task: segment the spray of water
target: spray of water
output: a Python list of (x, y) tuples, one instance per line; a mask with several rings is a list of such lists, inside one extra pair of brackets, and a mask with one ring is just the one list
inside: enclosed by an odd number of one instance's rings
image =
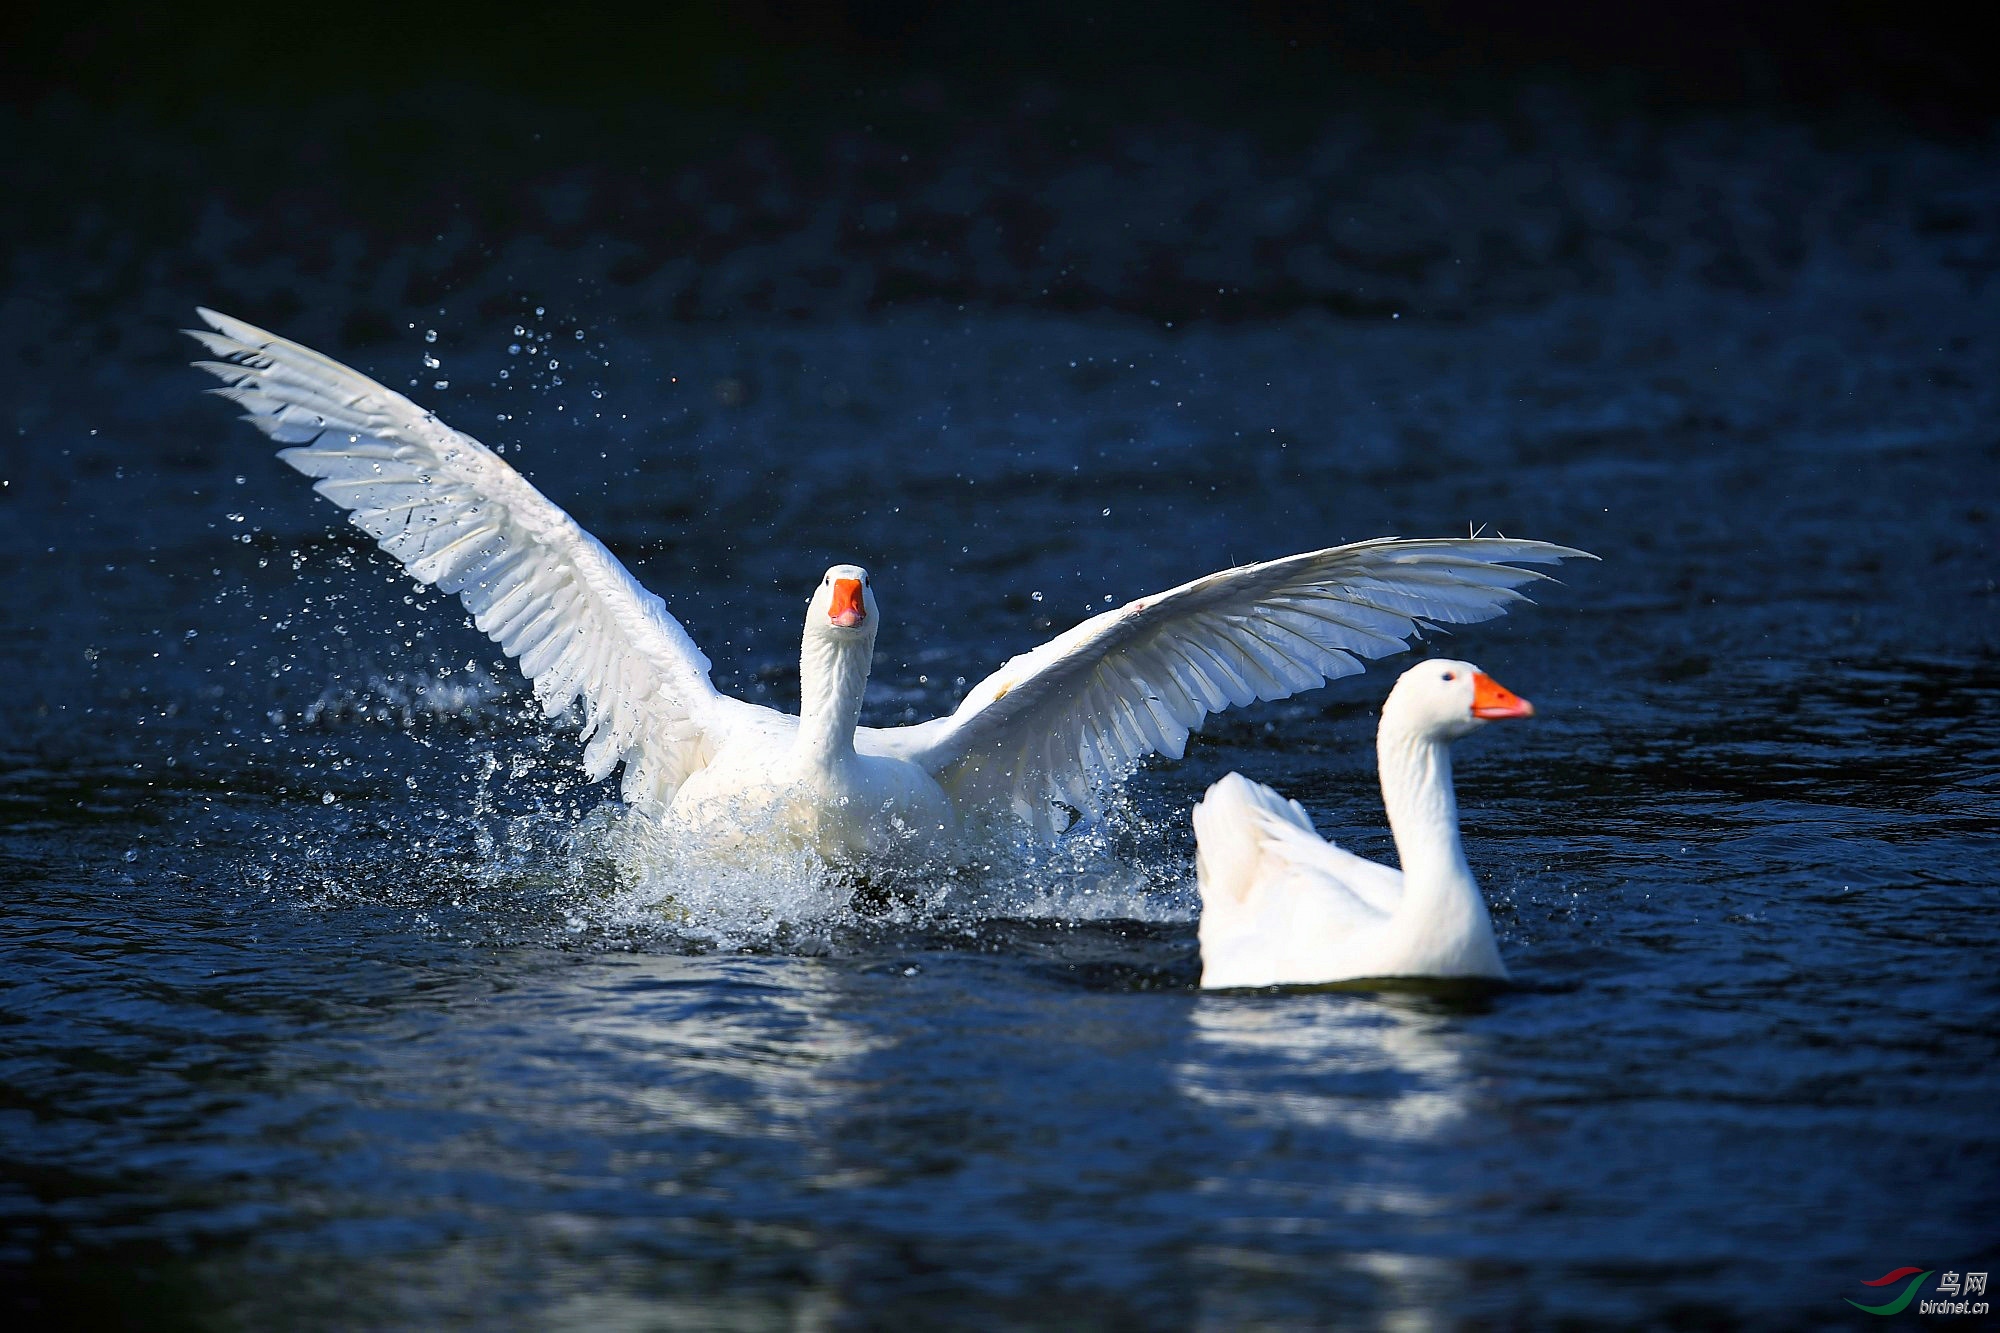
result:
[(646, 938), (700, 948), (814, 950), (831, 947), (852, 930), (965, 930), (994, 919), (1061, 921), (1118, 919), (1175, 920), (1191, 916), (1192, 893), (1184, 867), (1134, 860), (1131, 844), (1156, 840), (1128, 806), (1117, 819), (1079, 831), (1050, 849), (1001, 838), (947, 855), (901, 857), (892, 865), (830, 865), (805, 846), (765, 844), (719, 852), (713, 841), (608, 803), (569, 829), (566, 848), (575, 883), (609, 886), (606, 891), (571, 897), (566, 922), (575, 936), (611, 939)]
[(418, 772), (381, 763), (341, 789), (280, 789), (280, 804), (259, 821), (244, 857), (243, 881), (260, 895), (317, 910), (384, 909), (421, 925), (471, 939), (568, 947), (825, 952), (858, 933), (977, 931), (983, 922), (1186, 921), (1195, 911), (1183, 831), (1121, 799), (1103, 820), (1076, 830), (1051, 847), (1033, 846), (1009, 830), (973, 848), (954, 846), (943, 855), (915, 843), (891, 864), (832, 865), (802, 846), (753, 837), (719, 847), (712, 834), (628, 809), (578, 773), (570, 746), (484, 673), (460, 672), (445, 682), (419, 673), (371, 676), (361, 688), (327, 692), (286, 723), (285, 740), (343, 752), (395, 732), (421, 740)]

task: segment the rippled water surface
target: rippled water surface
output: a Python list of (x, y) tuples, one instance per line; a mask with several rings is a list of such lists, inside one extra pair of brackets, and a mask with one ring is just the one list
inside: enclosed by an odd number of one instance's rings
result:
[[(480, 297), (340, 306), (342, 276), (273, 280), (244, 240), (198, 239), (204, 283), (164, 259), (9, 364), (0, 457), (5, 699), (0, 739), (0, 1251), (13, 1299), (46, 1315), (261, 1327), (1006, 1325), (1835, 1326), (1883, 1271), (1998, 1265), (2000, 603), (1992, 164), (1979, 158), (1939, 195), (1973, 221), (1926, 231), (1910, 214), (1803, 232), (1776, 279), (1653, 272), (1444, 317), (1308, 309), (1223, 321), (949, 298), (678, 322), (580, 277), (593, 252), (517, 248)], [(867, 563), (885, 615), (867, 720), (930, 717), (996, 664), (1097, 609), (1231, 563), (1369, 536), (1498, 530), (1592, 549), (1531, 607), (1443, 641), (1537, 703), (1539, 716), (1460, 747), (1467, 844), (1519, 984), (1506, 990), (1199, 994), (1188, 805), (1233, 767), (1296, 795), (1347, 846), (1388, 857), (1369, 741), (1397, 661), (1317, 693), (1216, 718), (1182, 763), (1149, 766), (1109, 822), (1046, 858), (868, 905), (812, 875), (632, 874), (614, 853), (633, 832), (454, 603), (414, 588), (201, 387), (170, 324), (239, 299), (241, 308), (395, 383), (506, 454), (668, 599), (734, 693), (794, 705), (799, 607), (828, 562)], [(16, 313), (90, 266), (53, 250), (19, 260)], [(1690, 191), (1766, 189), (1761, 167), (1723, 157)], [(1791, 196), (1740, 207), (1788, 225)]]

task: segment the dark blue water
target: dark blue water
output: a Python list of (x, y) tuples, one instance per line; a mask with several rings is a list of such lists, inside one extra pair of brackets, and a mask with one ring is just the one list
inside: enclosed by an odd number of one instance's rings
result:
[[(1142, 135), (1037, 177), (989, 188), (977, 142), (910, 185), (828, 186), (746, 225), (723, 171), (682, 190), (714, 228), (703, 265), (632, 276), (580, 184), (572, 230), (408, 240), (235, 212), (225, 190), (182, 232), (93, 220), (14, 256), (0, 448), (0, 1262), (12, 1303), (42, 1320), (251, 1327), (1382, 1326), (1848, 1326), (1889, 1269), (2000, 1267), (2000, 916), (1999, 380), (2000, 165), (1985, 147), (1838, 142), (1748, 119), (1523, 147), (1474, 123), (1380, 144), (1351, 126), (1285, 156), (1212, 134), (1167, 167)], [(1600, 553), (1517, 614), (1440, 641), (1537, 702), (1537, 720), (1464, 745), (1459, 768), (1469, 847), (1519, 986), (1498, 992), (1199, 994), (1188, 805), (1230, 768), (1279, 786), (1347, 846), (1388, 857), (1369, 738), (1397, 662), (1316, 693), (1216, 718), (1183, 763), (1148, 767), (1108, 825), (1041, 861), (867, 911), (813, 878), (729, 881), (621, 864), (617, 811), (453, 603), (416, 589), (211, 398), (171, 331), (201, 301), (276, 326), (397, 385), (506, 454), (668, 599), (734, 693), (794, 703), (799, 606), (828, 562), (866, 562), (885, 614), (867, 721), (934, 716), (997, 663), (1097, 609), (1231, 563), (1377, 535), (1502, 530)], [(1040, 247), (983, 246), (998, 189), (1040, 201)], [(894, 229), (960, 211), (932, 261)], [(1210, 276), (1229, 301), (1205, 314), (1189, 295)]]

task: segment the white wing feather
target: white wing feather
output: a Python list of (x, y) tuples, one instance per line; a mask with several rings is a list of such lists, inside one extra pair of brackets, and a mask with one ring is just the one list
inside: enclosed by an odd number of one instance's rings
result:
[(1360, 973), (1328, 967), (1342, 957), (1366, 959), (1392, 920), (1404, 892), (1400, 871), (1367, 861), (1321, 840), (1303, 808), (1265, 787), (1231, 772), (1212, 786), (1191, 812), (1197, 840), (1198, 883), (1202, 904), (1199, 928), (1204, 987), (1254, 986)]
[(1181, 757), (1188, 737), (1212, 711), (1290, 695), (1363, 670), (1365, 661), (1401, 651), (1425, 628), (1489, 620), (1524, 599), (1517, 587), (1549, 576), (1514, 564), (1551, 564), (1588, 553), (1540, 542), (1490, 538), (1411, 540), (1383, 538), (1226, 570), (1096, 616), (1006, 665), (975, 687), (950, 718), (875, 733), (883, 749), (913, 760), (935, 775), (963, 808), (983, 800), (1006, 805), (1043, 838), (1061, 832), (1063, 805), (1088, 815), (1101, 814), (1107, 794), (1149, 752)]
[(1402, 898), (1404, 879), (1400, 869), (1368, 860), (1320, 836), (1308, 821), (1301, 826), (1278, 820), (1264, 821), (1264, 855), (1300, 873), (1299, 880), (1308, 892), (1317, 891), (1338, 907), (1321, 908), (1370, 922), (1390, 916)]
[(288, 447), (278, 455), (299, 471), (420, 581), (458, 595), (478, 627), (518, 661), (546, 715), (556, 717), (581, 696), (585, 770), (596, 781), (624, 763), (623, 791), (628, 802), (663, 805), (688, 775), (706, 762), (732, 710), (752, 707), (718, 695), (709, 679), (710, 664), (658, 597), (644, 589), (606, 548), (490, 449), (381, 384), (321, 354), (234, 318), (200, 309), (213, 331), (187, 331), (221, 360), (194, 363), (227, 383), (214, 392), (242, 406), (246, 420)]
[[(1192, 810), (1205, 935), (1224, 941), (1238, 927), (1264, 919), (1284, 928), (1306, 918), (1344, 933), (1382, 924), (1393, 914), (1403, 895), (1404, 879), (1401, 870), (1367, 860), (1320, 837), (1302, 805), (1233, 772), (1214, 784)], [(1268, 951), (1272, 943), (1267, 934), (1259, 946)]]

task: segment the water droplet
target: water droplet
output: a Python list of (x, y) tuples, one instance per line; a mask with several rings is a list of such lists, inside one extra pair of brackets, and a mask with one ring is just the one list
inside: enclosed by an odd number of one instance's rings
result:
[(138, 858), (138, 851), (135, 849), (128, 849), (123, 854), (123, 860), (128, 863), (136, 862)]
[(438, 337), (436, 330), (426, 330), (424, 335), (426, 343), (435, 343)]
[(1044, 600), (1044, 594), (1041, 590), (1036, 590), (1031, 593), (1031, 597), (1034, 602), (1040, 602)]
[(322, 805), (330, 805), (336, 802), (336, 797), (334, 793), (329, 791), (322, 794)]

